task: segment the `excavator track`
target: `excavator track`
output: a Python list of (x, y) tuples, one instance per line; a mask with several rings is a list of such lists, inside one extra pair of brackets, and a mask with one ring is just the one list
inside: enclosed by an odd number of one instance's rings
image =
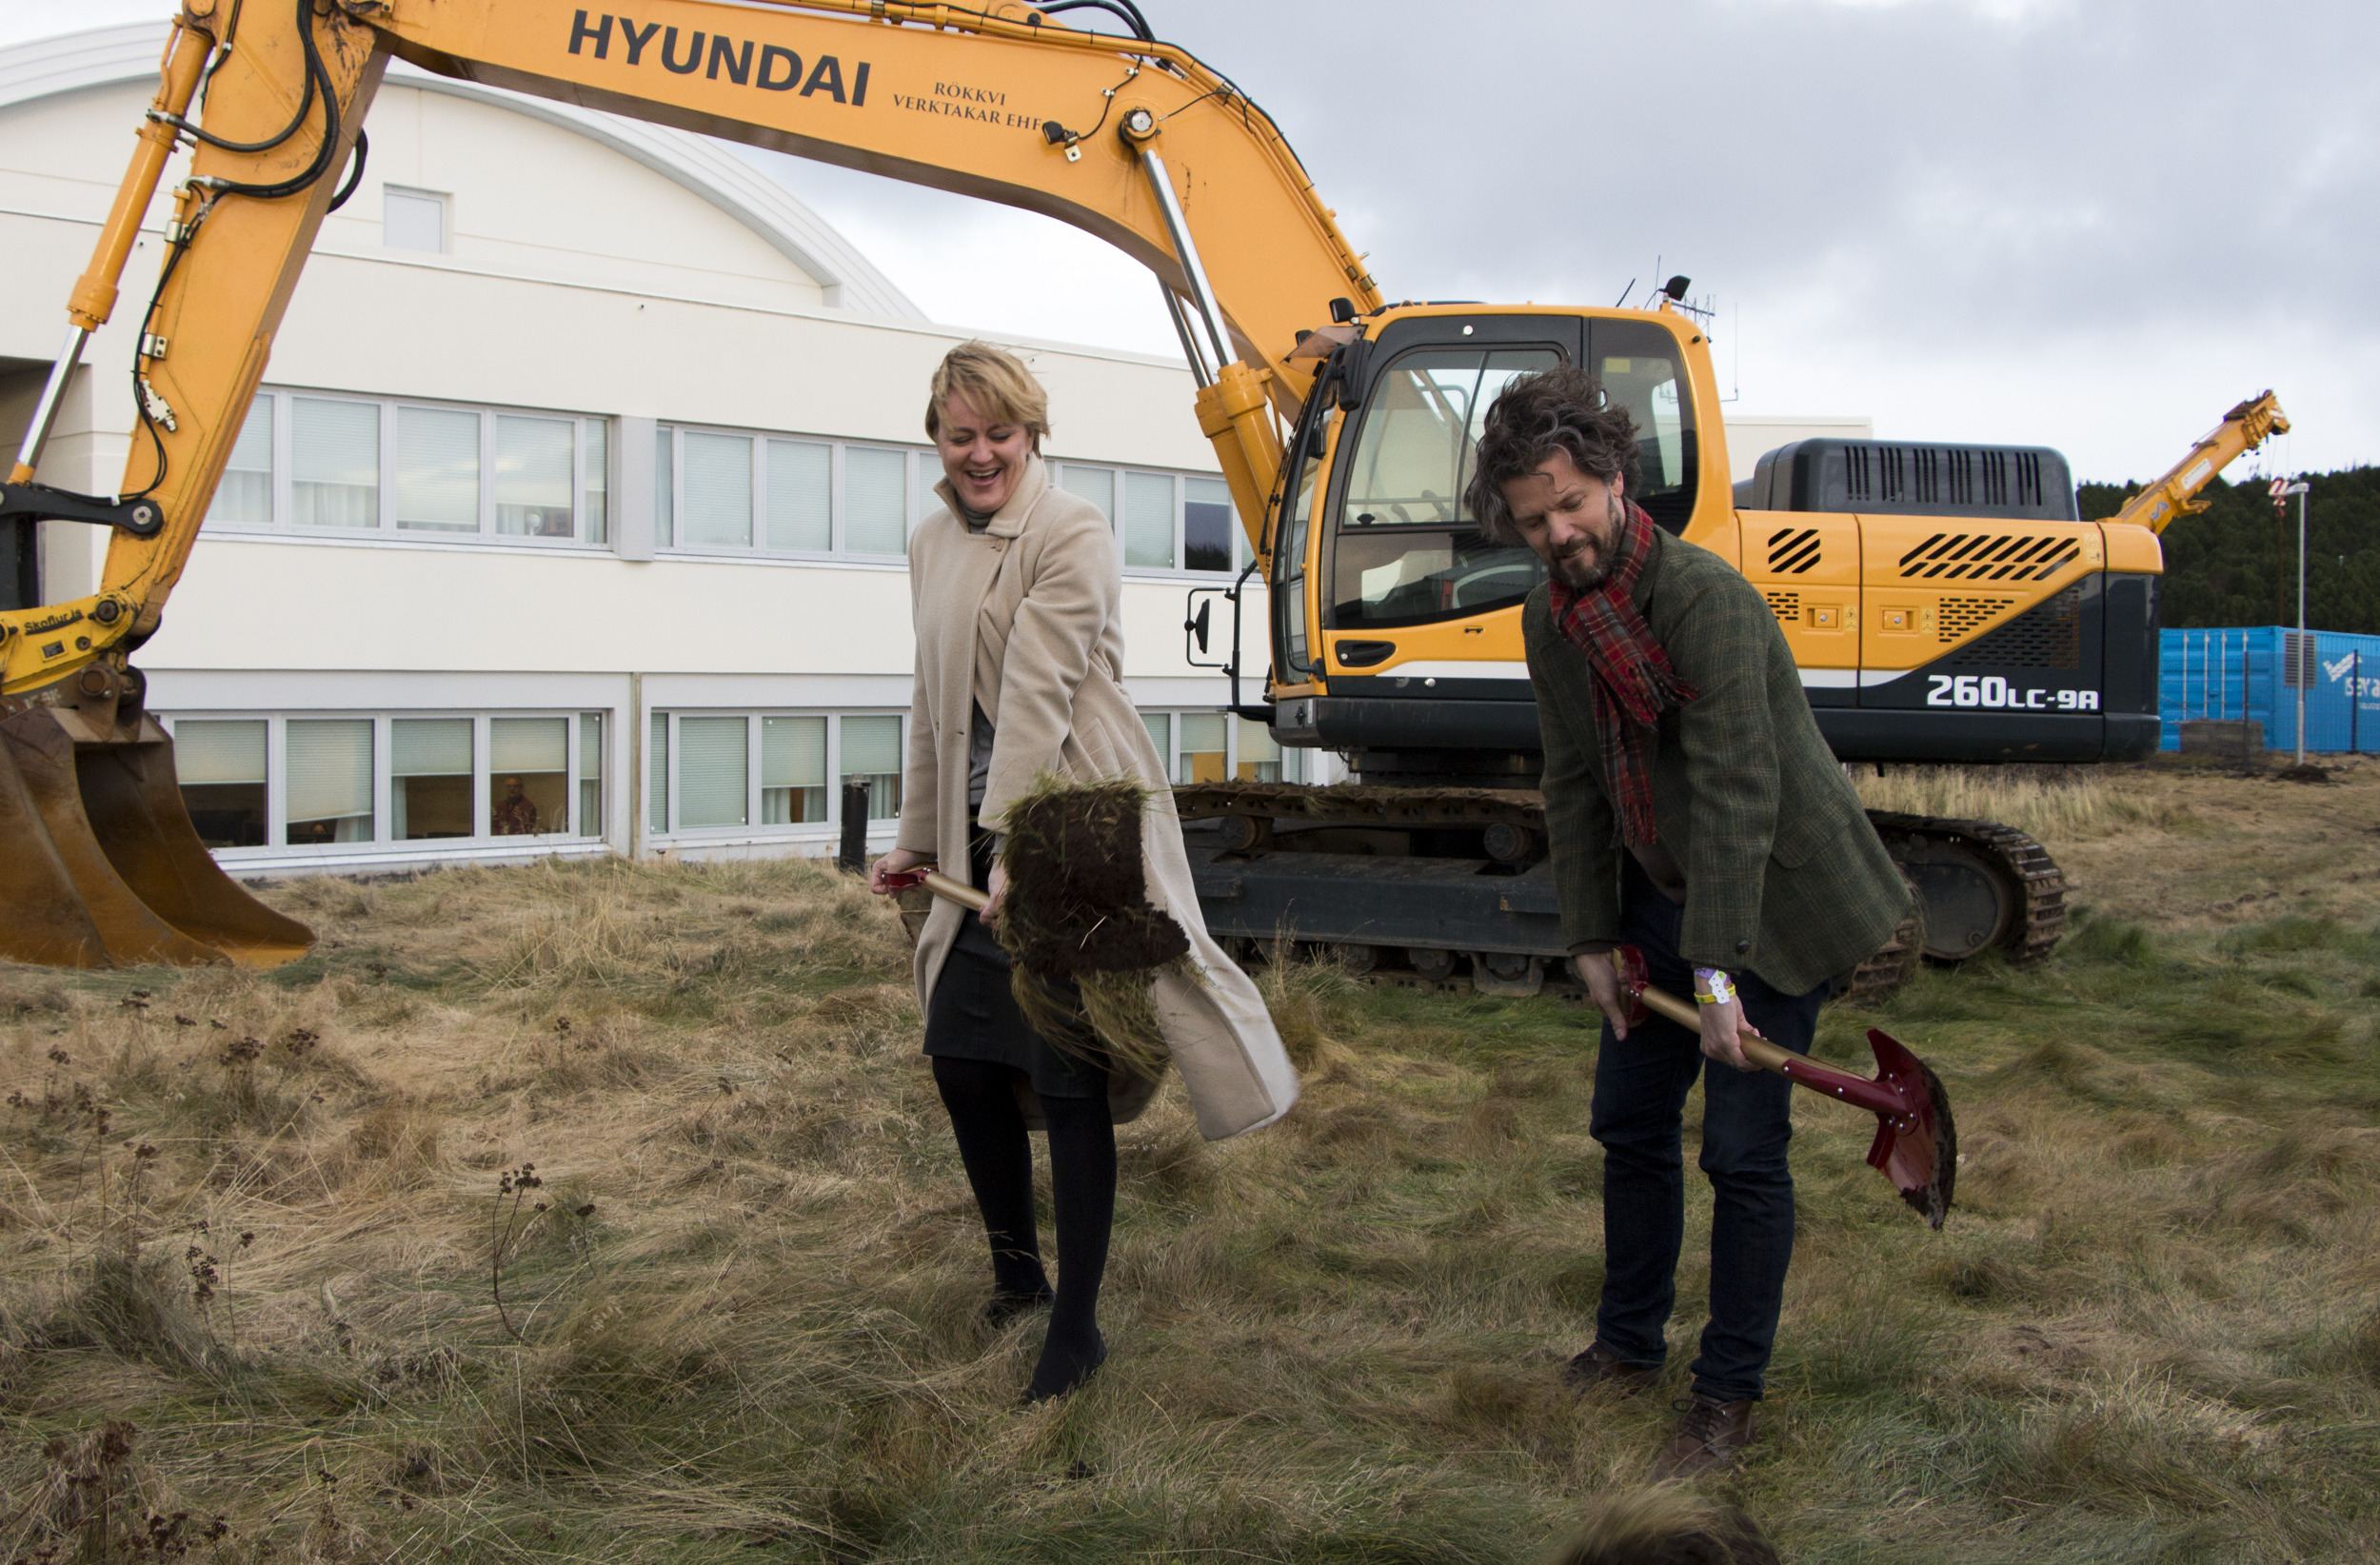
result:
[(2000, 950), (2013, 965), (2031, 965), (2048, 957), (2061, 938), (2066, 919), (2064, 873), (2041, 843), (2011, 826), (1989, 822), (1870, 810), (1869, 820), (1916, 887), (1925, 917), (1921, 947), (1927, 961), (1951, 965), (1992, 947)]
[[(1546, 861), (1542, 796), (1535, 790), (1220, 782), (1179, 786), (1174, 793), (1208, 926), (1243, 961), (1260, 961), (1284, 943), (1337, 962), (1360, 982), (1431, 992), (1578, 996), (1566, 965), (1550, 863)], [(1884, 948), (1858, 966), (1840, 994), (1855, 1002), (1874, 1003), (1907, 981), (1921, 960), (1948, 966), (1994, 947), (2018, 965), (2038, 961), (2054, 947), (2065, 920), (2063, 873), (2040, 843), (2013, 828), (1988, 822), (1869, 812), (1914, 892), (1912, 913)]]

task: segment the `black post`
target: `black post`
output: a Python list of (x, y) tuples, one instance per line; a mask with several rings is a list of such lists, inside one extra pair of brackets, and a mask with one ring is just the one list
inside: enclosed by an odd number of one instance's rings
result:
[(845, 779), (843, 791), (841, 845), (838, 860), (839, 867), (855, 874), (863, 872), (866, 866), (866, 839), (872, 785), (863, 779), (854, 777)]

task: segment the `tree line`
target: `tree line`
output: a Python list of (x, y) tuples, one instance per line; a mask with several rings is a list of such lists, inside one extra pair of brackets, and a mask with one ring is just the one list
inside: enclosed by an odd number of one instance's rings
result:
[[(2162, 535), (2166, 573), (2162, 588), (2162, 624), (2173, 629), (2297, 624), (2298, 500), (2291, 496), (2286, 516), (2276, 510), (2262, 476), (2232, 484), (2219, 476), (2198, 494), (2208, 508), (2173, 522)], [(2380, 635), (2380, 467), (2360, 466), (2308, 478), (2306, 603), (2310, 629)], [(2135, 483), (2078, 485), (2079, 514), (2086, 522), (2112, 516), (2142, 486)]]

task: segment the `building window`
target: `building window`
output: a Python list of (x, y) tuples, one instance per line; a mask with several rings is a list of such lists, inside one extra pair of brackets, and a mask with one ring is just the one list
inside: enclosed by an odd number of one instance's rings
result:
[(515, 835), (599, 837), (602, 829), (603, 714), (384, 715), (347, 714), (287, 717), (188, 717), (173, 721), (176, 761), (186, 806), (207, 847), (227, 850), (353, 846), (392, 848), (430, 841), (484, 842)]
[(186, 807), (203, 843), (209, 848), (256, 847), (267, 842), (268, 723), (263, 721), (184, 722), (175, 729), (174, 761)]
[(763, 718), (763, 824), (823, 823), (827, 818), (827, 719), (822, 716)]
[[(566, 420), (498, 414), (493, 419), (495, 472), (493, 478), (494, 529), (499, 535), (566, 539), (574, 537), (574, 423)], [(591, 541), (601, 541), (599, 528)]]
[(896, 716), (845, 717), (842, 722), (842, 773), (846, 780), (869, 783), (869, 818), (875, 820), (895, 819), (900, 814), (902, 775), (901, 719)]
[(293, 396), (291, 415), (292, 479), (290, 519), (295, 526), (366, 528), (379, 526), (381, 408), (375, 404)]
[(441, 193), (384, 186), (384, 247), (432, 253), (444, 253), (447, 247), (447, 213), (449, 197)]
[(369, 719), (291, 720), (287, 726), (287, 841), (290, 845), (366, 842), (373, 840), (373, 723)]
[(467, 718), (391, 721), (391, 838), (397, 842), (472, 837), (474, 722)]
[(893, 558), (904, 556), (913, 503), (913, 471), (919, 453), (906, 449), (668, 426), (660, 427), (656, 456), (657, 539), (664, 546), (685, 551), (806, 555), (838, 553)]
[(870, 820), (897, 818), (902, 800), (902, 718), (893, 714), (851, 714), (660, 712), (653, 714), (648, 751), (648, 828), (655, 838), (737, 829), (808, 828), (816, 835), (839, 827), (842, 811), (838, 777), (864, 782), (868, 786)]
[[(608, 542), (608, 424), (599, 418), (267, 391), (255, 397), (209, 511), (208, 525), (224, 528), (363, 531), (386, 529), (418, 537), (601, 544)], [(288, 453), (286, 493), (277, 483), (280, 451)]]
[(603, 718), (601, 714), (589, 713), (580, 716), (580, 741), (577, 764), (579, 830), (581, 835), (591, 836), (601, 835), (605, 819), (603, 794)]
[(490, 798), (488, 834), (492, 836), (528, 836), (561, 834), (569, 831), (568, 722), (558, 717), (490, 719)]
[(1059, 486), (1090, 502), (1110, 518), (1118, 532), (1122, 566), (1128, 570), (1182, 570), (1228, 572), (1245, 564), (1248, 551), (1233, 512), (1227, 485), (1218, 478), (1105, 467), (1069, 462), (1058, 465)]
[(392, 494), (395, 525), (398, 528), (465, 532), (478, 531), (480, 483), (480, 419), (474, 412), (402, 406), (396, 411), (396, 445)]
[(1231, 778), (1246, 781), (1297, 782), (1305, 780), (1305, 750), (1279, 747), (1267, 726), (1222, 711), (1142, 711), (1140, 715), (1171, 779), (1178, 784), (1220, 782)]

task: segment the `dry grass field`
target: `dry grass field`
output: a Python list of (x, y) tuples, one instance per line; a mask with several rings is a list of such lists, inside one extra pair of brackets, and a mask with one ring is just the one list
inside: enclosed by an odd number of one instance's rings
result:
[[(1105, 1316), (1114, 1359), (1068, 1403), (1020, 1411), (1039, 1323), (979, 1336), (983, 1241), (918, 1044), (903, 940), (891, 912), (814, 864), (476, 869), (371, 886), (318, 879), (268, 893), (322, 933), (315, 955), (282, 972), (0, 973), (0, 1560), (646, 1561), (1530, 1561), (1666, 1436), (1689, 1348), (1654, 1396), (1568, 1397), (1556, 1371), (1587, 1338), (1599, 1273), (1598, 1153), (1584, 1132), (1595, 1033), (1560, 1003), (1372, 993), (1313, 967), (1267, 975), (1309, 1092), (1283, 1124), (1209, 1147), (1175, 1093), (1121, 1136), (1123, 1191)], [(1900, 775), (1867, 782), (1874, 804), (2005, 814), (2045, 837), (2090, 910), (2049, 966), (1927, 974), (1877, 1014), (1829, 1010), (1819, 1052), (1850, 1061), (1874, 1023), (1930, 1057), (1958, 1103), (1966, 1161), (1949, 1228), (1930, 1234), (1862, 1162), (1869, 1122), (1806, 1094), (1795, 1103), (1801, 1231), (1761, 1443), (1722, 1486), (1799, 1562), (2269, 1562), (2380, 1559), (2380, 769), (2319, 787), (2152, 768), (2035, 782)], [(1700, 1265), (1689, 1258), (1674, 1341), (1698, 1325)]]

